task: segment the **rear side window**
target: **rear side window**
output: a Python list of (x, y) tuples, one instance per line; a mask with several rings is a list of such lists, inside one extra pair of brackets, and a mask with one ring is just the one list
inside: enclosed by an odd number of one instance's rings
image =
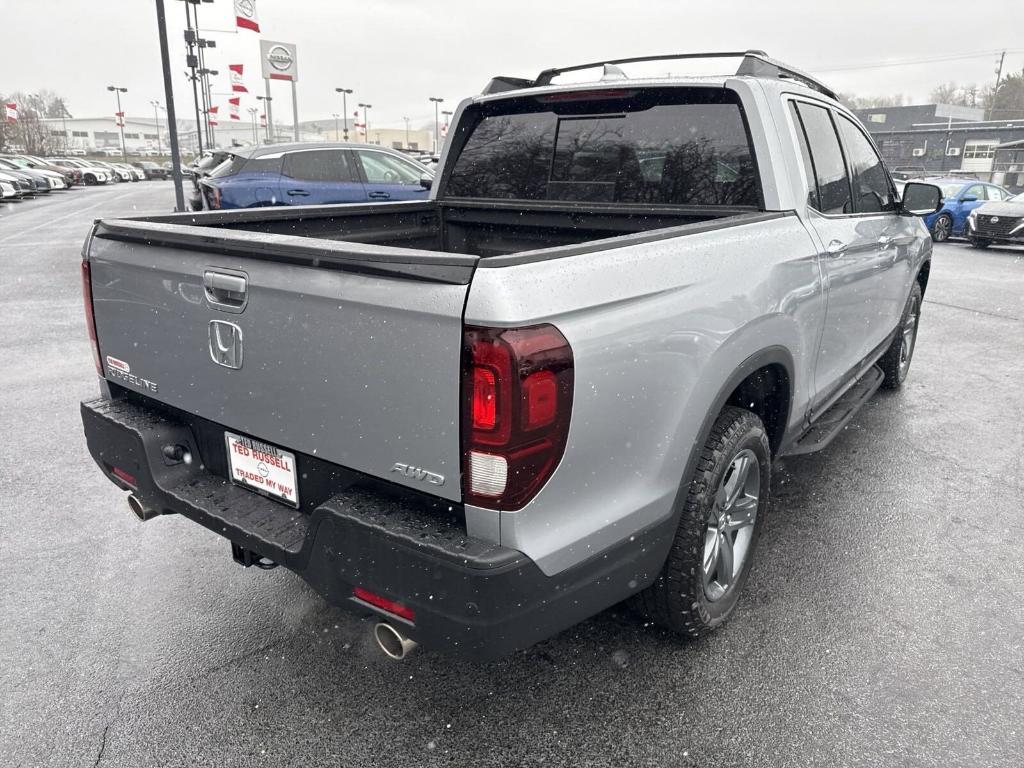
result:
[(282, 173), (291, 178), (299, 180), (322, 182), (356, 182), (357, 178), (350, 161), (346, 150), (314, 150), (295, 152), (285, 155)]
[(820, 203), (818, 195), (815, 171), (803, 125), (798, 113), (795, 102), (790, 101), (791, 116), (796, 130), (798, 145), (801, 153), (808, 190), (808, 196), (807, 203), (809, 207), (820, 210)]
[(853, 174), (855, 210), (859, 212), (877, 212), (894, 211), (896, 207), (895, 197), (881, 159), (868, 139), (856, 124), (844, 116), (840, 115), (838, 121), (849, 155), (849, 163)]
[(445, 195), (474, 198), (575, 201), (638, 204), (759, 206), (760, 198), (756, 167), (743, 113), (736, 94), (723, 89), (680, 88), (627, 91), (595, 93), (596, 98), (579, 98), (572, 94), (554, 94), (478, 107), (477, 121), (469, 121), (468, 133), (448, 180)]
[(819, 203), (817, 210), (827, 215), (839, 215), (853, 212), (850, 182), (840, 142), (831, 118), (826, 109), (801, 102), (796, 107), (804, 128), (814, 167)]
[(268, 156), (251, 158), (244, 164), (243, 171), (246, 173), (264, 173), (273, 174), (280, 173), (282, 166), (282, 159), (279, 154), (278, 156)]
[(211, 171), (209, 175), (210, 178), (221, 178), (234, 175), (240, 172), (247, 162), (247, 158), (237, 155), (231, 155), (224, 160)]

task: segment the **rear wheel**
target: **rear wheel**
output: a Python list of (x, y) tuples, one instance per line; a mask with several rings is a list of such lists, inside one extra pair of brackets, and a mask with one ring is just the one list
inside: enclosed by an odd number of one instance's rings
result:
[(935, 242), (943, 242), (948, 240), (952, 233), (953, 227), (953, 222), (952, 217), (944, 213), (937, 217), (932, 226), (931, 233), (932, 237)]
[(923, 294), (920, 285), (915, 281), (903, 313), (898, 331), (889, 348), (878, 363), (885, 375), (882, 387), (893, 390), (900, 388), (907, 377), (915, 348)]
[(689, 637), (700, 637), (720, 625), (732, 614), (749, 573), (754, 553), (769, 503), (771, 458), (768, 440), (763, 424), (755, 414), (739, 408), (727, 407), (718, 418), (704, 447), (682, 503), (679, 525), (666, 562), (656, 581), (634, 599), (634, 607), (662, 626)]

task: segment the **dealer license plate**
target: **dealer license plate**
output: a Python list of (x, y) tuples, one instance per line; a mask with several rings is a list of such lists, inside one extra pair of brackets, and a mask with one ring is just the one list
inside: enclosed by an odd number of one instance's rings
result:
[(231, 480), (235, 483), (284, 502), (297, 508), (299, 503), (295, 457), (292, 453), (254, 439), (225, 432), (225, 436)]

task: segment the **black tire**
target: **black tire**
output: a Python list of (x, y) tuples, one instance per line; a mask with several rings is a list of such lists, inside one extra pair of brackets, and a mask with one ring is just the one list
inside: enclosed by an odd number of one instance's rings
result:
[[(732, 613), (748, 576), (769, 505), (771, 456), (767, 434), (760, 419), (752, 412), (729, 406), (719, 415), (703, 448), (682, 504), (679, 524), (666, 561), (661, 572), (653, 584), (633, 598), (632, 606), (653, 621), (683, 636), (693, 638), (701, 637), (725, 622)], [(759, 475), (759, 491), (756, 501), (756, 511), (742, 561), (727, 590), (717, 597), (709, 597), (703, 561), (709, 536), (716, 537), (709, 520), (717, 508), (716, 500), (735, 459), (750, 452), (755, 457)]]
[[(923, 294), (919, 283), (915, 280), (913, 287), (904, 309), (896, 335), (889, 348), (878, 363), (885, 376), (881, 387), (891, 390), (899, 389), (906, 380), (916, 345)], [(904, 343), (909, 343), (904, 359)], [(912, 328), (907, 324), (912, 323)]]
[(952, 236), (953, 230), (953, 222), (952, 218), (949, 214), (943, 213), (934, 220), (931, 230), (931, 235), (934, 242), (945, 242)]
[(969, 240), (970, 245), (975, 248), (982, 249), (988, 248), (992, 244), (992, 240), (983, 239), (974, 237), (970, 237)]

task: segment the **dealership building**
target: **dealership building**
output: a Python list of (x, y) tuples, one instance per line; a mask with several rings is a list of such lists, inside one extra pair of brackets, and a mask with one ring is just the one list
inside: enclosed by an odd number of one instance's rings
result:
[(988, 120), (983, 109), (940, 104), (929, 104), (856, 110), (856, 114), (872, 134), (887, 164), (893, 169), (902, 166), (923, 167), (928, 174), (961, 175), (993, 182), (1016, 190), (1024, 188), (1024, 153), (1020, 150), (1024, 137), (1024, 118)]
[[(43, 119), (58, 150), (66, 145), (67, 149), (91, 152), (120, 148), (120, 132), (113, 118), (100, 117), (92, 118)], [(160, 149), (166, 155), (169, 151), (168, 127), (165, 120), (161, 119), (158, 126), (154, 118), (139, 118), (126, 116), (124, 120), (125, 145), (129, 153)], [(235, 122), (222, 116), (214, 131), (215, 147), (247, 146), (267, 142), (267, 129), (253, 123), (250, 115), (243, 111), (243, 119)], [(377, 128), (371, 125), (368, 143), (391, 147), (430, 150), (433, 142), (433, 131), (386, 127)], [(301, 141), (340, 141), (341, 129), (336, 135), (334, 118), (299, 122), (299, 136)], [(178, 143), (184, 152), (194, 152), (197, 145), (195, 120), (178, 120)], [(284, 125), (274, 122), (274, 143), (295, 141), (292, 124)], [(365, 142), (367, 137), (350, 123), (349, 136), (352, 142)], [(204, 135), (203, 141), (204, 149), (207, 143)]]

